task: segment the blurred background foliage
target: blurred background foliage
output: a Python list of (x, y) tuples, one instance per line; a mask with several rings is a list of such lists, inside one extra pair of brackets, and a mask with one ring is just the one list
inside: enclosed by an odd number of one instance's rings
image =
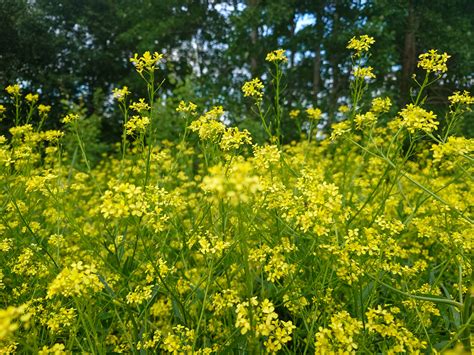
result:
[[(418, 55), (432, 48), (452, 55), (448, 62), (449, 72), (434, 86), (430, 88), (428, 105), (434, 110), (446, 107), (447, 97), (455, 90), (469, 89), (473, 81), (474, 66), (473, 49), (474, 2), (470, 0), (435, 1), (431, 0), (371, 0), (361, 1), (337, 0), (93, 0), (0, 0), (0, 87), (17, 82), (27, 91), (40, 93), (41, 102), (54, 106), (48, 123), (51, 127), (58, 126), (66, 102), (96, 123), (93, 130), (98, 152), (105, 151), (100, 143), (117, 141), (120, 131), (120, 114), (111, 100), (112, 89), (126, 84), (130, 88), (135, 99), (146, 96), (145, 89), (128, 60), (135, 52), (156, 51), (165, 54), (160, 80), (165, 79), (157, 105), (162, 124), (162, 138), (174, 140), (182, 124), (173, 110), (181, 99), (195, 101), (202, 110), (214, 104), (224, 104), (229, 122), (248, 128), (258, 136), (258, 123), (250, 111), (250, 103), (243, 99), (240, 88), (246, 80), (258, 76), (268, 83), (266, 53), (277, 48), (286, 48), (289, 59), (286, 70), (285, 109), (319, 106), (326, 114), (326, 127), (335, 119), (338, 106), (347, 103), (351, 62), (346, 43), (353, 35), (368, 34), (375, 38), (370, 65), (374, 67), (377, 78), (371, 86), (374, 94), (382, 93), (391, 97), (399, 108), (409, 101), (413, 74), (418, 72), (416, 66)], [(288, 141), (297, 138), (297, 131), (286, 114), (283, 123)], [(463, 133), (472, 137), (473, 126), (466, 122)], [(9, 101), (2, 90), (0, 103)], [(4, 121), (1, 128), (5, 130), (12, 123)]]

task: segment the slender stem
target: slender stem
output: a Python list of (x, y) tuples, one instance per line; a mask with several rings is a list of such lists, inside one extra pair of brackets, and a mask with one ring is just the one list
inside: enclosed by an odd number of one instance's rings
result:
[(383, 286), (391, 290), (407, 297), (419, 300), (426, 301), (454, 306), (461, 310), (462, 309), (464, 305), (461, 303), (451, 300), (439, 297), (431, 296), (432, 295), (426, 296), (413, 295), (403, 291), (397, 289), (383, 282), (379, 279), (369, 274), (367, 274), (369, 277)]

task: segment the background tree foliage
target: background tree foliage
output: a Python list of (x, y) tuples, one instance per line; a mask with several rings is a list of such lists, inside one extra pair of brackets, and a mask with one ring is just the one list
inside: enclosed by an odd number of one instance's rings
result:
[[(454, 90), (468, 88), (472, 84), (474, 69), (473, 2), (469, 0), (436, 1), (426, 0), (375, 0), (361, 1), (339, 0), (138, 0), (30, 0), (0, 0), (0, 81), (4, 86), (19, 81), (27, 90), (41, 92), (42, 101), (53, 103), (53, 124), (59, 121), (58, 113), (63, 111), (61, 100), (66, 99), (80, 103), (88, 115), (99, 114), (108, 118), (102, 122), (103, 138), (114, 138), (118, 119), (110, 104), (110, 93), (115, 86), (128, 85), (137, 97), (144, 94), (128, 60), (133, 53), (152, 49), (166, 54), (166, 62), (162, 69), (163, 82), (161, 103), (182, 98), (194, 100), (204, 105), (223, 103), (236, 124), (249, 116), (249, 107), (239, 91), (242, 83), (252, 77), (261, 76), (265, 70), (265, 53), (277, 48), (288, 49), (288, 59), (285, 95), (287, 108), (317, 106), (327, 113), (327, 123), (333, 122), (337, 108), (347, 98), (350, 63), (346, 43), (352, 36), (366, 33), (376, 38), (371, 61), (378, 76), (372, 90), (388, 93), (400, 106), (408, 101), (412, 75), (417, 72), (416, 63), (419, 54), (433, 48), (448, 52), (452, 56), (449, 61), (449, 73), (430, 91), (431, 105), (445, 104), (447, 96)], [(172, 110), (160, 106), (164, 115)], [(295, 137), (288, 133), (288, 140)], [(164, 130), (173, 130), (171, 125)], [(293, 124), (288, 120), (284, 124)]]

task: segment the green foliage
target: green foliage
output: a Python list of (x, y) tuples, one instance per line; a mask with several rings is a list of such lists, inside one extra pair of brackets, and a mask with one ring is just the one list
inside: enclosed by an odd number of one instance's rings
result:
[[(318, 106), (328, 113), (327, 128), (333, 120), (338, 106), (348, 99), (350, 64), (345, 53), (346, 39), (358, 33), (375, 34), (378, 40), (372, 54), (376, 77), (375, 87), (390, 95), (401, 108), (408, 100), (411, 75), (417, 71), (416, 62), (419, 54), (431, 48), (437, 48), (451, 54), (450, 71), (444, 79), (430, 89), (430, 103), (434, 110), (446, 103), (446, 97), (456, 88), (468, 88), (474, 70), (472, 57), (473, 37), (472, 0), (442, 1), (364, 1), (282, 0), (274, 1), (252, 0), (246, 1), (222, 0), (209, 2), (175, 0), (117, 1), (98, 0), (90, 1), (57, 1), (49, 0), (27, 1), (1, 0), (0, 5), (0, 69), (0, 81), (8, 83), (20, 81), (31, 91), (40, 90), (45, 100), (53, 105), (52, 120), (59, 122), (61, 108), (60, 99), (83, 97), (88, 116), (94, 113), (93, 94), (98, 88), (104, 92), (105, 103), (113, 88), (125, 82), (139, 98), (146, 94), (136, 77), (130, 75), (128, 58), (134, 53), (151, 49), (166, 53), (166, 62), (162, 68), (166, 76), (177, 78), (163, 83), (165, 100), (188, 77), (195, 83), (193, 95), (208, 106), (225, 102), (237, 124), (240, 117), (251, 117), (250, 109), (237, 87), (247, 80), (265, 74), (264, 54), (276, 48), (285, 48), (289, 54), (288, 78), (285, 93), (284, 110), (300, 107)], [(104, 138), (111, 141), (117, 138), (119, 116), (116, 110), (102, 132)]]
[[(425, 80), (415, 82), (413, 104), (391, 112), (391, 100), (383, 95), (371, 101), (371, 36), (351, 38), (353, 74), (348, 90), (348, 106), (340, 109), (328, 135), (318, 124), (325, 116), (319, 108), (301, 106), (299, 112), (284, 110), (285, 69), (289, 62), (284, 50), (271, 52), (264, 59), (270, 64), (267, 79), (250, 81), (241, 88), (256, 118), (237, 117), (241, 127), (236, 127), (220, 105), (205, 110), (206, 101), (187, 102), (162, 96), (161, 54), (147, 52), (132, 59), (147, 96), (139, 100), (124, 86), (113, 93), (122, 115), (120, 140), (96, 163), (105, 146), (98, 136), (107, 114), (101, 111), (102, 92), (94, 94), (94, 114), (88, 116), (85, 104), (65, 101), (64, 131), (46, 129), (32, 118), (40, 108), (37, 97), (24, 94), (19, 86), (8, 86), (9, 106), (0, 106), (0, 117), (16, 123), (0, 141), (0, 353), (87, 353), (206, 353), (281, 353), (285, 354), (471, 352), (472, 302), (472, 185), (474, 140), (453, 133), (469, 113), (474, 99), (467, 91), (452, 94), (442, 117), (427, 109), (426, 92), (444, 76), (446, 54), (432, 54), (432, 61), (424, 62)], [(181, 97), (196, 92), (193, 77), (175, 84)], [(285, 144), (285, 124), (298, 127), (300, 141)], [(255, 138), (242, 126), (252, 127), (262, 135)]]

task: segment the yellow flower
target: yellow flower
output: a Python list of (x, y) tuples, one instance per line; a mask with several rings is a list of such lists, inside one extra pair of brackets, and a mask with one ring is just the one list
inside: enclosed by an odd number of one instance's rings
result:
[(124, 87), (120, 89), (118, 88), (114, 88), (113, 91), (113, 97), (119, 101), (124, 101), (127, 95), (131, 94), (130, 93), (127, 86), (122, 86)]
[(357, 114), (354, 120), (357, 129), (361, 130), (364, 127), (369, 127), (376, 123), (377, 117), (370, 111), (365, 114)]
[(395, 318), (394, 314), (400, 313), (399, 308), (393, 307), (388, 310), (379, 305), (377, 308), (369, 308), (365, 315), (367, 319), (366, 328), (370, 333), (377, 333), (386, 338), (392, 338), (393, 342), (392, 347), (388, 349), (388, 353), (399, 353), (403, 352), (410, 353), (420, 353), (420, 350), (426, 348), (426, 342), (420, 340), (410, 331), (405, 327), (403, 322)]
[(264, 86), (260, 79), (259, 78), (255, 78), (250, 81), (248, 81), (242, 86), (242, 90), (244, 94), (244, 97), (252, 97), (256, 99), (258, 101), (262, 100), (263, 94), (263, 90)]
[(341, 136), (350, 131), (351, 127), (350, 122), (348, 121), (341, 121), (343, 122), (339, 122), (332, 125), (332, 129), (333, 131), (331, 135), (330, 139), (333, 140), (340, 136)]
[(62, 295), (66, 297), (71, 296), (87, 296), (94, 292), (100, 291), (103, 287), (103, 285), (96, 274), (96, 269), (94, 265), (87, 265), (79, 261), (79, 262), (71, 264), (71, 266), (63, 269), (51, 283), (48, 288), (47, 297), (49, 299), (56, 295)]
[(188, 128), (193, 132), (197, 132), (201, 140), (206, 140), (215, 141), (226, 131), (226, 127), (222, 122), (218, 120), (220, 116), (224, 113), (223, 106), (215, 106), (209, 111), (191, 123)]
[(6, 110), (5, 106), (1, 104), (0, 105), (0, 115), (2, 115)]
[(20, 95), (21, 91), (20, 85), (18, 84), (13, 84), (15, 85), (11, 85), (7, 86), (5, 90), (6, 90), (9, 95), (14, 96)]
[(42, 350), (39, 350), (38, 355), (44, 355), (51, 354), (58, 355), (67, 354), (66, 349), (65, 351), (65, 346), (64, 344), (56, 343), (50, 349), (47, 345), (43, 346)]
[(447, 142), (443, 144), (433, 145), (432, 148), (433, 154), (433, 158), (434, 162), (438, 162), (442, 160), (444, 156), (461, 155), (467, 155), (471, 154), (474, 150), (474, 139), (469, 139), (462, 137), (452, 136), (448, 138)]
[(51, 106), (47, 105), (40, 104), (39, 106), (38, 104), (38, 109), (39, 113), (43, 115), (49, 113), (51, 109)]
[(49, 330), (53, 333), (59, 333), (65, 329), (72, 326), (76, 318), (76, 313), (74, 308), (69, 308), (61, 307), (59, 310), (48, 313), (48, 318), (45, 322)]
[(367, 79), (374, 78), (376, 77), (374, 73), (372, 72), (373, 68), (370, 66), (368, 67), (355, 67), (353, 73), (354, 77), (359, 78)]
[(252, 144), (252, 139), (249, 131), (245, 129), (241, 131), (236, 127), (232, 127), (225, 130), (220, 142), (220, 146), (222, 150), (227, 151), (237, 149), (244, 144)]
[(322, 112), (321, 111), (319, 108), (315, 108), (311, 107), (306, 110), (306, 114), (307, 113), (309, 119), (313, 121), (318, 121), (321, 117)]
[(356, 51), (356, 55), (360, 56), (363, 52), (365, 52), (369, 50), (371, 45), (375, 42), (374, 38), (367, 35), (362, 35), (358, 37), (360, 38), (352, 37), (348, 44), (346, 48), (355, 50)]
[(126, 300), (127, 304), (134, 304), (139, 305), (145, 301), (151, 298), (153, 285), (149, 285), (144, 287), (138, 286), (136, 287), (133, 292), (131, 292), (126, 296)]
[(376, 98), (372, 100), (372, 106), (371, 110), (372, 112), (377, 114), (378, 113), (387, 112), (389, 111), (391, 106), (392, 106), (392, 102), (389, 97), (381, 98), (383, 97), (376, 97)]
[(449, 100), (451, 105), (459, 104), (470, 105), (474, 103), (474, 97), (470, 96), (470, 94), (468, 91), (464, 90), (462, 93), (459, 91), (454, 92), (453, 95), (448, 97)]
[(420, 130), (424, 131), (428, 133), (436, 129), (439, 124), (436, 120), (436, 115), (431, 111), (427, 111), (420, 107), (413, 104), (408, 104), (400, 113), (402, 120), (401, 124), (407, 128), (410, 133), (415, 133), (416, 130)]
[(133, 102), (129, 107), (130, 109), (135, 111), (139, 113), (143, 111), (146, 111), (150, 109), (150, 106), (146, 103), (144, 98), (140, 98), (138, 102)]
[(268, 53), (266, 57), (266, 61), (271, 62), (287, 62), (288, 60), (286, 56), (285, 55), (285, 50), (281, 49), (278, 49)]
[(443, 73), (448, 70), (446, 63), (451, 56), (446, 53), (440, 54), (437, 53), (437, 50), (432, 49), (425, 53), (420, 55), (419, 58), (418, 66), (424, 69), (428, 72), (436, 72)]
[(388, 112), (392, 104), (390, 98), (386, 97), (386, 98), (377, 97), (372, 100), (372, 106), (371, 111), (376, 114), (386, 112)]
[(141, 133), (145, 133), (146, 127), (150, 124), (150, 120), (148, 117), (144, 116), (140, 116), (136, 115), (137, 116), (133, 116), (125, 123), (124, 127), (126, 128), (126, 134), (128, 135), (132, 135), (137, 132)]
[(341, 105), (338, 109), (339, 112), (341, 113), (345, 113), (349, 111), (350, 110), (349, 106), (345, 105)]
[(63, 123), (66, 124), (71, 123), (76, 121), (80, 118), (78, 114), (67, 114), (62, 120)]
[(21, 321), (27, 321), (26, 305), (21, 305), (17, 307), (12, 306), (8, 306), (8, 308), (4, 309), (0, 309), (0, 341), (6, 340), (20, 327)]
[(181, 100), (177, 108), (176, 109), (177, 112), (184, 112), (192, 114), (196, 114), (197, 106), (197, 105), (192, 102), (190, 102), (186, 103), (185, 101)]
[(28, 93), (25, 97), (26, 101), (27, 101), (32, 104), (36, 103), (38, 101), (39, 97), (39, 95), (37, 94)]
[[(356, 340), (363, 328), (362, 322), (356, 319), (351, 317), (347, 311), (343, 310), (331, 316), (331, 321), (328, 328), (319, 327), (319, 331), (315, 334), (315, 345), (318, 350), (317, 353), (326, 354), (324, 353), (333, 354), (339, 353), (350, 354), (355, 353), (358, 348), (358, 345)], [(345, 351), (341, 351), (343, 348)]]
[(296, 109), (292, 110), (289, 113), (290, 118), (295, 119), (299, 116), (300, 112), (300, 110)]
[(149, 51), (147, 51), (140, 57), (139, 58), (137, 53), (134, 54), (134, 57), (130, 58), (130, 62), (134, 65), (136, 70), (138, 73), (142, 73), (144, 71), (149, 72), (153, 72), (157, 65), (159, 61), (163, 58), (163, 54), (156, 52), (155, 51), (152, 55)]

